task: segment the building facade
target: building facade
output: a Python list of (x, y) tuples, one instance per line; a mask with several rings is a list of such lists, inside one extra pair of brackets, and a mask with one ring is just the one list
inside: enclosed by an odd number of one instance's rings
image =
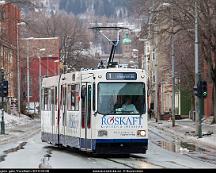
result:
[[(23, 102), (34, 102), (38, 103), (39, 101), (39, 93), (40, 84), (39, 79), (43, 77), (50, 76), (58, 75), (60, 71), (60, 41), (58, 37), (52, 37), (50, 38), (25, 38), (21, 39), (20, 44), (21, 69), (21, 98)], [(40, 70), (41, 68), (41, 72), (40, 74)]]
[(212, 96), (213, 92), (213, 81), (212, 83), (211, 78), (209, 74), (208, 66), (204, 61), (203, 72), (204, 72), (203, 75), (203, 79), (207, 81), (208, 87), (207, 86), (208, 93), (207, 97), (204, 100), (204, 114), (206, 118), (210, 116), (213, 116), (213, 98), (212, 100), (213, 94)]
[(17, 53), (16, 55), (17, 49), (17, 24), (20, 20), (20, 10), (18, 7), (11, 3), (1, 3), (0, 6), (0, 68), (3, 68), (5, 73), (5, 79), (9, 81), (9, 95), (8, 93), (9, 98), (15, 98), (17, 94), (17, 89), (16, 85), (17, 81), (17, 62), (16, 64), (17, 57)]

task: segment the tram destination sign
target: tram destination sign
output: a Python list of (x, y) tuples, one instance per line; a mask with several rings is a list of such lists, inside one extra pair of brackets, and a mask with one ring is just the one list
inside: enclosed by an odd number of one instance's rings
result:
[(106, 79), (109, 80), (136, 80), (137, 78), (137, 73), (135, 72), (108, 72), (106, 75)]

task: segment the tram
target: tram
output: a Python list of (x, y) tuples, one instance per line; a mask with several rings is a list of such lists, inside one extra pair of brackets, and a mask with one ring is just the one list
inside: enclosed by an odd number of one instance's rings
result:
[(78, 71), (45, 78), (43, 78), (41, 88), (41, 141), (60, 146), (75, 148), (79, 150), (99, 154), (120, 154), (141, 153), (145, 153), (148, 148), (148, 133), (147, 110), (147, 77), (144, 69), (137, 69), (121, 67), (117, 64), (111, 63), (108, 68), (101, 68)]

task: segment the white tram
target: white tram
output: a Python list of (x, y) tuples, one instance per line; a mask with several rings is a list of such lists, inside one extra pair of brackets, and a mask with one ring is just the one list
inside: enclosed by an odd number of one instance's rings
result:
[[(147, 77), (143, 69), (117, 68), (108, 68), (106, 69), (99, 69), (74, 72), (46, 78), (43, 78), (42, 82), (41, 99), (41, 129), (42, 131), (41, 138), (43, 142), (47, 142), (56, 145), (60, 145), (79, 149), (79, 150), (102, 154), (118, 154), (141, 153), (146, 153), (148, 146), (147, 104)], [(126, 106), (126, 99), (131, 100)]]

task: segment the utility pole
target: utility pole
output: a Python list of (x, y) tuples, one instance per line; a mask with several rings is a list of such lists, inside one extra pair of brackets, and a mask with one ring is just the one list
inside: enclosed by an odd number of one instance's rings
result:
[(19, 22), (21, 23), (17, 23), (17, 95), (18, 109), (18, 113), (20, 117), (21, 107), (21, 103), (20, 90), (21, 86), (20, 85), (20, 60), (19, 45), (19, 26), (24, 25), (26, 24), (23, 22)]
[[(197, 0), (195, 0), (195, 85), (197, 86), (198, 84), (201, 80), (200, 66), (199, 62), (200, 54), (199, 56), (200, 51), (199, 46), (199, 29), (198, 24), (199, 26), (198, 19), (198, 13)], [(200, 139), (202, 136), (201, 119), (202, 118), (201, 111), (201, 98), (197, 96), (195, 98), (195, 103), (196, 121), (196, 136), (197, 134)]]
[(5, 134), (5, 129), (4, 114), (4, 99), (3, 92), (3, 88), (2, 84), (3, 86), (4, 76), (4, 69), (2, 68), (0, 72), (0, 94), (2, 99), (1, 102), (1, 108), (2, 112), (1, 121), (1, 134)]
[(21, 100), (20, 93), (20, 63), (19, 48), (19, 26), (18, 28), (19, 24), (17, 22), (17, 96), (18, 110), (19, 118), (20, 116), (21, 109), (20, 100)]
[(27, 42), (27, 106), (29, 109), (29, 101), (30, 91), (29, 93), (30, 87), (29, 89), (30, 85), (30, 78), (29, 69), (30, 71), (29, 66), (29, 43), (30, 39), (28, 39)]
[(172, 28), (171, 43), (171, 51), (172, 67), (172, 127), (176, 126), (175, 125), (175, 57), (174, 42), (174, 19), (172, 18), (174, 18), (173, 14), (174, 16), (173, 12), (173, 8), (171, 7), (172, 23)]
[(38, 57), (39, 59), (39, 73), (38, 77), (39, 85), (39, 114), (41, 114), (41, 109), (42, 105), (41, 102), (42, 104), (41, 98), (42, 100), (41, 95), (41, 90), (42, 80), (41, 65), (41, 52), (43, 52), (47, 49), (43, 48), (40, 48), (42, 49), (39, 49), (39, 53), (40, 52)]
[[(155, 89), (154, 106), (154, 114), (156, 122), (158, 122), (160, 118), (160, 115), (158, 113), (158, 55), (157, 57), (158, 53), (157, 47), (158, 45), (158, 37), (157, 33), (155, 38), (154, 38), (153, 43), (154, 45), (153, 50), (152, 54), (153, 52), (153, 57), (154, 61), (153, 68), (155, 80)], [(152, 22), (152, 12), (154, 8), (155, 4), (155, 1), (153, 0), (152, 3), (150, 11), (149, 27), (148, 32), (148, 38), (150, 35), (150, 23), (151, 25), (154, 24), (150, 22)], [(156, 28), (156, 34), (158, 31), (159, 28), (157, 24), (155, 25), (157, 26), (153, 26)], [(161, 5), (157, 8), (159, 9), (161, 6)], [(152, 36), (154, 37), (154, 35)]]
[[(156, 122), (158, 122), (160, 118), (159, 116), (160, 116), (158, 113), (158, 62), (157, 51), (155, 47), (153, 53), (155, 55), (153, 55), (155, 58), (154, 70), (155, 74), (155, 97), (154, 110), (155, 114)], [(157, 42), (156, 45), (157, 47)]]
[(40, 77), (38, 79), (39, 83), (38, 81), (39, 85), (39, 115), (41, 115), (41, 107), (42, 109), (41, 100), (41, 79), (42, 81), (41, 77), (42, 79), (41, 72), (41, 56), (39, 55), (38, 59), (39, 57), (39, 73), (38, 77)]

